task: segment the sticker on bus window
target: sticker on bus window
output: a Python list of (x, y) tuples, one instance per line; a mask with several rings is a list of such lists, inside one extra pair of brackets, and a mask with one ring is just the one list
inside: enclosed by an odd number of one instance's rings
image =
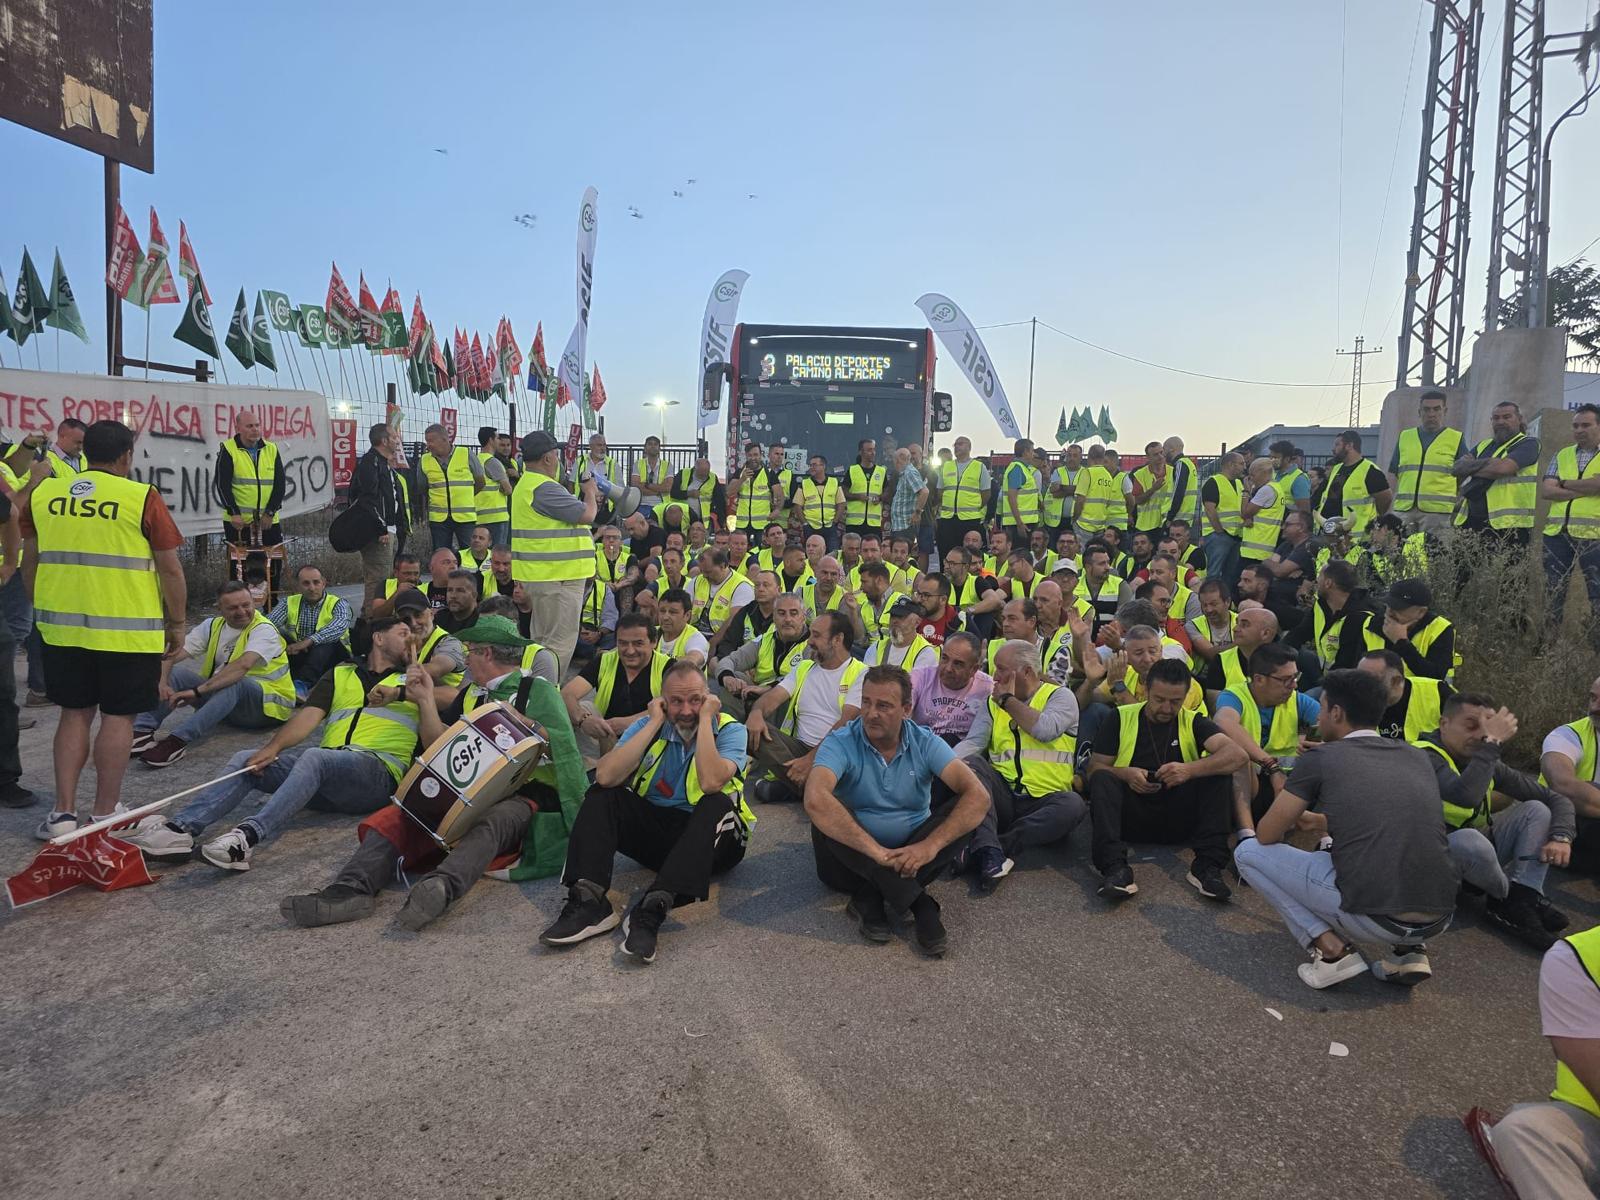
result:
[(791, 470), (797, 474), (804, 473), (807, 468), (808, 456), (805, 447), (788, 445), (784, 447), (785, 468)]

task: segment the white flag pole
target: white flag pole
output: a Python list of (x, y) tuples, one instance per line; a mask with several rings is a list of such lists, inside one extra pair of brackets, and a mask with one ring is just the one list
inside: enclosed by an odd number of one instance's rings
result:
[(99, 819), (68, 833), (49, 839), (47, 844), (53, 846), (63, 846), (96, 832), (111, 828), (162, 810), (178, 799), (251, 771), (250, 767), (246, 766), (212, 780), (194, 786), (164, 798), (122, 813)]

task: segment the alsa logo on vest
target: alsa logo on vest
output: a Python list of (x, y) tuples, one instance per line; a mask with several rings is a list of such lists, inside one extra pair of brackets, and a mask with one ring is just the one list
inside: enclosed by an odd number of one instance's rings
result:
[(51, 515), (96, 518), (113, 521), (119, 518), (120, 502), (93, 499), (97, 484), (93, 480), (79, 479), (70, 484), (68, 496), (58, 496), (51, 498), (46, 509)]

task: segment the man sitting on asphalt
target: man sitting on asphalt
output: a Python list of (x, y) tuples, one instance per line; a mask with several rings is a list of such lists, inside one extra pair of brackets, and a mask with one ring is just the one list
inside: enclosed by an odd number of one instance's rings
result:
[(1317, 575), (1312, 605), (1298, 623), (1282, 640), (1295, 651), (1307, 646), (1316, 655), (1321, 672), (1356, 667), (1366, 646), (1362, 630), (1372, 617), (1374, 606), (1365, 588), (1360, 587), (1355, 568), (1347, 562), (1336, 560), (1326, 563)]
[[(809, 628), (803, 602), (797, 593), (783, 593), (772, 604), (773, 623), (758, 639), (745, 642), (735, 652), (714, 663), (714, 672), (724, 710), (741, 718), (757, 700), (791, 671), (807, 652)], [(773, 579), (771, 572), (762, 572), (760, 578)]]
[[(1576, 829), (1572, 802), (1501, 760), (1502, 748), (1518, 733), (1517, 717), (1485, 695), (1459, 692), (1444, 701), (1439, 729), (1415, 743), (1429, 752), (1443, 805), (1449, 851), (1466, 882), (1487, 893), (1485, 912), (1490, 921), (1522, 942), (1543, 952), (1570, 922), (1543, 894), (1548, 865), (1567, 866)], [(1507, 800), (1521, 801), (1510, 808)]]
[(607, 752), (622, 733), (646, 713), (650, 699), (660, 695), (665, 669), (671, 659), (656, 648), (653, 627), (645, 615), (633, 612), (618, 618), (615, 649), (604, 651), (562, 686), (562, 695), (581, 750), (587, 760)]
[(1247, 754), (1248, 764), (1233, 776), (1236, 827), (1251, 827), (1269, 809), (1278, 792), (1285, 786), (1300, 750), (1304, 732), (1316, 728), (1319, 706), (1316, 700), (1298, 690), (1299, 674), (1294, 651), (1278, 642), (1260, 646), (1251, 657), (1248, 683), (1230, 687), (1219, 695), (1214, 714), (1217, 725)]
[(297, 590), (280, 600), (268, 617), (285, 641), (291, 679), (308, 684), (318, 679), (335, 664), (349, 658), (349, 633), (354, 623), (354, 612), (346, 600), (328, 591), (323, 572), (313, 564), (304, 564), (294, 574)]
[(436, 625), (433, 610), (420, 592), (412, 591), (401, 594), (394, 600), (394, 614), (402, 619), (410, 629), (416, 648), (416, 660), (438, 683), (448, 687), (458, 687), (464, 677), (466, 652), (459, 640)]
[(846, 909), (868, 941), (883, 943), (891, 939), (891, 917), (912, 916), (918, 945), (928, 956), (941, 957), (949, 946), (938, 903), (924, 890), (977, 827), (990, 801), (975, 775), (938, 736), (912, 722), (910, 678), (900, 668), (881, 666), (868, 669), (861, 685), (860, 714), (825, 738), (805, 783), (805, 810), (812, 823), (812, 841), (818, 877), (827, 886), (852, 896)]
[[(326, 888), (309, 894), (286, 896), (279, 910), (292, 924), (308, 927), (352, 921), (372, 915), (378, 894), (394, 879), (402, 863), (416, 877), (393, 924), (399, 929), (416, 932), (438, 918), (467, 892), (496, 858), (520, 851), (535, 809), (554, 811), (560, 806), (548, 763), (524, 791), (501, 800), (448, 851), (443, 853), (408, 813), (395, 804), (382, 807), (358, 827), (359, 848)], [(526, 714), (531, 696), (545, 688), (549, 699), (560, 703), (552, 684), (522, 672), (519, 665), (530, 642), (519, 636), (513, 619), (490, 615), (460, 633), (461, 641), (470, 647), (467, 663), (468, 683), (440, 714), (432, 678), (414, 664), (407, 670), (407, 698), (418, 706), (421, 746), (432, 747), (452, 725), (484, 704), (503, 702)], [(534, 723), (556, 750), (550, 729)], [(557, 736), (572, 737), (569, 725)]]
[[(1408, 987), (1432, 976), (1424, 941), (1449, 927), (1460, 879), (1448, 852), (1438, 786), (1424, 751), (1377, 736), (1375, 728), (1387, 703), (1383, 685), (1373, 674), (1337, 669), (1324, 679), (1318, 729), (1325, 744), (1301, 758), (1291, 781), (1253, 831), (1242, 831), (1233, 858), (1242, 878), (1277, 910), (1297, 942), (1311, 952), (1313, 960), (1296, 968), (1305, 984), (1321, 990), (1369, 969), (1355, 943), (1389, 944), (1393, 956), (1370, 964), (1375, 976)], [(1296, 828), (1332, 837), (1330, 850), (1304, 851), (1283, 843)]]
[(1148, 668), (1146, 699), (1119, 707), (1114, 719), (1103, 722), (1092, 742), (1088, 791), (1093, 833), (1093, 864), (1104, 878), (1098, 892), (1109, 899), (1124, 899), (1138, 892), (1127, 857), (1127, 841), (1190, 845), (1194, 854), (1187, 880), (1204, 898), (1221, 901), (1232, 895), (1221, 874), (1227, 862), (1230, 822), (1230, 776), (1247, 762), (1244, 752), (1211, 720), (1186, 704), (1191, 682), (1186, 666), (1177, 660), (1159, 660)]
[(1387, 706), (1377, 728), (1379, 735), (1387, 739), (1415, 742), (1440, 726), (1443, 701), (1455, 693), (1443, 680), (1407, 676), (1401, 657), (1393, 649), (1369, 650), (1359, 658), (1356, 668), (1374, 675), (1383, 682)]
[[(276, 836), (302, 808), (363, 816), (383, 806), (416, 755), (419, 726), (418, 704), (403, 698), (406, 668), (415, 661), (409, 626), (396, 617), (383, 617), (371, 622), (372, 647), (365, 662), (338, 664), (313, 687), (304, 705), (258, 750), (244, 750), (231, 757), (225, 771), (249, 767), (249, 773), (208, 786), (173, 815), (153, 814), (117, 836), (157, 861), (188, 860), (198, 835), (258, 790), (270, 796), (261, 809), (228, 832), (201, 847), (202, 858), (221, 869), (247, 871), (256, 847)], [(301, 744), (326, 720), (319, 747)], [(374, 703), (373, 695), (402, 697)]]
[(656, 614), (660, 637), (660, 650), (670, 658), (691, 661), (703, 668), (709, 656), (710, 648), (707, 637), (689, 623), (693, 603), (689, 591), (678, 588), (669, 588), (658, 595), (656, 605)]
[(1214, 707), (1218, 694), (1229, 688), (1243, 685), (1249, 680), (1251, 656), (1258, 648), (1276, 640), (1280, 627), (1278, 619), (1271, 610), (1253, 603), (1240, 606), (1234, 626), (1233, 644), (1208, 661), (1197, 677), (1205, 692), (1207, 703)]
[(1597, 753), (1596, 731), (1600, 724), (1600, 677), (1592, 682), (1587, 701), (1588, 715), (1565, 725), (1559, 726), (1546, 736), (1541, 747), (1541, 779), (1573, 803), (1580, 832), (1575, 853), (1585, 859), (1584, 868), (1591, 870), (1600, 851), (1600, 826), (1594, 822), (1600, 817), (1600, 757)]
[(820, 743), (833, 729), (841, 727), (858, 716), (860, 701), (860, 677), (867, 668), (849, 654), (850, 624), (842, 614), (825, 612), (812, 619), (809, 637), (809, 657), (801, 660), (751, 708), (746, 722), (753, 759), (751, 777), (760, 779), (753, 790), (756, 799), (766, 803), (800, 796)]
[(867, 648), (864, 659), (867, 666), (886, 665), (900, 667), (908, 672), (938, 662), (940, 650), (931, 644), (918, 630), (923, 617), (923, 610), (918, 601), (903, 596), (890, 606), (888, 635), (876, 641)]
[[(703, 675), (692, 663), (679, 661), (668, 667), (660, 694), (595, 766), (595, 778), (571, 828), (563, 877), (568, 899), (556, 920), (539, 935), (542, 944), (553, 947), (575, 944), (624, 924), (623, 953), (647, 964), (655, 960), (659, 930), (672, 906), (708, 898), (710, 879), (741, 862), (755, 818), (742, 797), (747, 760), (745, 728), (724, 713), (709, 692)], [(607, 897), (618, 852), (656, 872), (640, 900), (624, 920)]]
[[(519, 663), (520, 669), (524, 672), (545, 680), (559, 689), (559, 664), (553, 651), (527, 640)], [(502, 617), (510, 621), (515, 629), (518, 624), (519, 611), (511, 597), (493, 595), (484, 599), (478, 608), (479, 624), (491, 616)]]
[(719, 647), (745, 608), (754, 602), (754, 589), (749, 580), (734, 567), (728, 550), (712, 548), (702, 552), (698, 560), (699, 573), (690, 588), (693, 605), (692, 622), (707, 638), (709, 647)]
[[(159, 706), (136, 717), (130, 753), (152, 768), (166, 768), (183, 759), (189, 748), (223, 722), (245, 730), (278, 726), (292, 715), (296, 699), (283, 639), (271, 622), (256, 611), (248, 584), (235, 580), (224, 583), (217, 594), (220, 614), (192, 627), (175, 656), (163, 659)], [(194, 711), (165, 738), (156, 738), (160, 725), (174, 709), (189, 706)]]
[(991, 803), (962, 863), (976, 869), (981, 890), (990, 891), (1009, 873), (1023, 848), (1053, 844), (1066, 837), (1087, 814), (1083, 799), (1073, 790), (1078, 712), (1076, 699), (1069, 688), (1041, 681), (1037, 649), (1026, 639), (1004, 642), (995, 655), (992, 695), (955, 751), (983, 782)]
[(993, 685), (992, 677), (980, 669), (983, 659), (983, 645), (975, 635), (958, 630), (946, 638), (938, 659), (911, 672), (913, 696), (912, 721), (931, 730), (953, 747), (966, 738), (978, 714), (986, 709)]
[(449, 572), (446, 578), (445, 608), (436, 612), (434, 618), (434, 627), (452, 635), (475, 624), (477, 620), (481, 578), (477, 572), (461, 567)]
[(1404, 579), (1393, 584), (1387, 593), (1384, 612), (1374, 614), (1363, 628), (1367, 650), (1390, 649), (1399, 655), (1408, 676), (1452, 681), (1454, 669), (1455, 627), (1447, 618), (1432, 612), (1432, 591), (1422, 579)]

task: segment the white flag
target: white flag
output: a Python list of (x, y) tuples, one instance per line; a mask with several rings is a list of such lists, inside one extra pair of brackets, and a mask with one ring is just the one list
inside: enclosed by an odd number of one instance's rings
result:
[(579, 214), (576, 248), (576, 285), (577, 319), (558, 366), (559, 379), (566, 385), (570, 397), (581, 406), (589, 315), (592, 295), (593, 267), (597, 233), (597, 190), (591, 186), (585, 191)]
[(749, 277), (747, 272), (735, 269), (726, 272), (719, 278), (710, 293), (705, 310), (702, 334), (701, 373), (697, 380), (694, 394), (700, 398), (697, 402), (697, 430), (703, 430), (715, 422), (719, 410), (704, 408), (704, 372), (713, 363), (730, 361), (730, 340), (737, 316), (737, 310), (742, 288)]
[(941, 294), (927, 293), (915, 302), (948, 352), (955, 356), (966, 378), (987, 404), (1005, 436), (1019, 440), (1023, 435), (1010, 408), (1003, 388), (985, 346), (969, 319), (955, 303)]

